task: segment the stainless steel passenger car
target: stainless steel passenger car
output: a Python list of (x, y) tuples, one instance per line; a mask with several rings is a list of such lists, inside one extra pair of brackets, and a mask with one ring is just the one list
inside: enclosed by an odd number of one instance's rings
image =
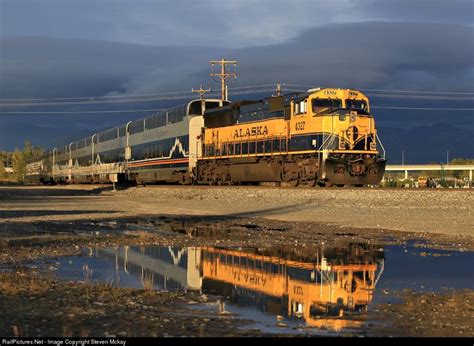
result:
[(194, 100), (182, 105), (171, 108), (111, 129), (106, 130), (67, 145), (55, 148), (47, 153), (44, 159), (50, 164), (43, 166), (43, 180), (58, 182), (78, 183), (89, 182), (117, 182), (129, 180), (141, 183), (160, 181), (180, 182), (184, 183), (191, 182), (201, 148), (197, 143), (204, 124), (203, 115), (204, 110), (218, 107), (223, 105), (223, 101), (216, 99)]

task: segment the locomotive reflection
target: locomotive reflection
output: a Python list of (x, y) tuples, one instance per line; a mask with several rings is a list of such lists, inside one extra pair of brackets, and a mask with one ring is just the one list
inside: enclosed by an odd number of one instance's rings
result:
[(155, 289), (178, 290), (193, 290), (225, 297), (232, 305), (257, 307), (261, 312), (290, 320), (304, 321), (307, 326), (328, 328), (336, 330), (359, 327), (363, 322), (362, 313), (366, 311), (372, 299), (374, 290), (384, 269), (384, 252), (379, 247), (365, 244), (350, 244), (343, 247), (327, 247), (322, 246), (296, 249), (282, 247), (263, 249), (248, 249), (240, 250), (211, 247), (193, 247), (183, 248), (161, 247), (126, 247), (96, 250), (96, 256), (114, 260), (117, 274), (121, 271), (139, 277), (144, 287), (147, 280)]

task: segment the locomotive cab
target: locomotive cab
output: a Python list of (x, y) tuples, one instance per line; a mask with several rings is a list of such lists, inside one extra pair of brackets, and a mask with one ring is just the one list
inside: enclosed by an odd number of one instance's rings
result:
[(319, 89), (312, 93), (309, 92), (292, 101), (292, 109), (291, 132), (292, 137), (311, 136), (311, 145), (317, 152), (321, 153), (319, 181), (339, 185), (350, 184), (357, 185), (376, 184), (381, 180), (385, 167), (385, 157), (378, 151), (377, 136), (374, 119), (370, 112), (369, 99), (359, 91), (344, 89)]

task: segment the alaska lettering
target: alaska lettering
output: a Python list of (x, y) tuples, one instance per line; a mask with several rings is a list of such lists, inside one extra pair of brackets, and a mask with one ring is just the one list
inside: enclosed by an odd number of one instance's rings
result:
[(268, 130), (267, 126), (256, 126), (249, 128), (245, 129), (241, 128), (242, 129), (236, 129), (234, 133), (234, 137), (245, 137), (261, 135), (266, 135), (268, 134)]

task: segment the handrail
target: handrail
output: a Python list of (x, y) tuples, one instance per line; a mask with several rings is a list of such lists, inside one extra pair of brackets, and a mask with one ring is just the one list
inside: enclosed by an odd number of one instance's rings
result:
[[(329, 140), (334, 140), (335, 138), (335, 134), (333, 133), (331, 133), (321, 145), (318, 150), (321, 151), (319, 150), (324, 150), (324, 148), (326, 144)], [(332, 142), (331, 143), (332, 145)]]
[(384, 160), (386, 158), (386, 155), (385, 157), (386, 153), (383, 145), (377, 133), (374, 135), (376, 135), (376, 139), (380, 145), (383, 151), (383, 155), (382, 156)]
[(375, 288), (380, 278), (384, 271), (384, 260), (382, 260), (381, 263), (379, 273), (378, 273), (374, 283), (374, 286)]

